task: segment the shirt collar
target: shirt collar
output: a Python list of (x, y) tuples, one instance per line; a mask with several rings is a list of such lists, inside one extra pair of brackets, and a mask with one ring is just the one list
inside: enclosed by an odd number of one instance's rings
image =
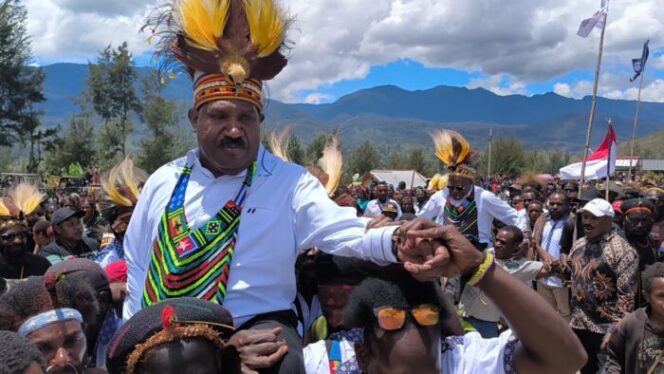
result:
[[(270, 153), (260, 144), (258, 152), (256, 175), (264, 177), (267, 176), (271, 176), (277, 164), (277, 158)], [(210, 173), (210, 177), (212, 175), (207, 169), (202, 166), (199, 155), (199, 148), (195, 148), (187, 152), (186, 159), (187, 165), (194, 165), (194, 167), (203, 169), (206, 173)], [(243, 177), (246, 175), (247, 171), (245, 170), (233, 177)]]

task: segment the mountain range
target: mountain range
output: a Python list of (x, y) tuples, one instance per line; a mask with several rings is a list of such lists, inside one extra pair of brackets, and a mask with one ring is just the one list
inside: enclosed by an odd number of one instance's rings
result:
[[(489, 129), (493, 128), (494, 137), (518, 137), (528, 148), (562, 148), (576, 153), (583, 147), (591, 102), (591, 98), (576, 99), (568, 98), (552, 93), (530, 96), (516, 95), (500, 96), (482, 88), (469, 89), (461, 87), (439, 86), (424, 90), (410, 91), (394, 86), (381, 86), (358, 91), (342, 97), (332, 103), (320, 104), (293, 104), (270, 100), (266, 102), (266, 129), (278, 129), (294, 124), (294, 131), (305, 143), (319, 134), (339, 131), (345, 148), (353, 148), (370, 139), (384, 149), (413, 145), (431, 146), (430, 131), (443, 128), (453, 128), (463, 133), (475, 147), (486, 147)], [(54, 64), (43, 67), (46, 76), (44, 89), (47, 101), (41, 105), (44, 115), (44, 122), (49, 126), (65, 122), (79, 109), (72, 100), (84, 90), (89, 66), (81, 64)], [(617, 100), (598, 98), (591, 146), (597, 146), (605, 134), (607, 118), (611, 118), (620, 143), (628, 141), (631, 134), (635, 105), (634, 101)], [(642, 137), (664, 129), (664, 103), (641, 103), (637, 136)], [(185, 76), (179, 76), (164, 87), (163, 95), (182, 104), (183, 113), (191, 101), (191, 83)], [(150, 68), (140, 67), (138, 71), (140, 76), (148, 75)]]

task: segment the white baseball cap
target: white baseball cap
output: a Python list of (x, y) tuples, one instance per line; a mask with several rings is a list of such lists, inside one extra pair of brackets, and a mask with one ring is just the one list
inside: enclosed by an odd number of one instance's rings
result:
[(587, 203), (579, 212), (587, 212), (591, 214), (596, 217), (609, 217), (613, 218), (615, 214), (611, 204), (607, 201), (603, 199), (599, 198), (595, 198)]

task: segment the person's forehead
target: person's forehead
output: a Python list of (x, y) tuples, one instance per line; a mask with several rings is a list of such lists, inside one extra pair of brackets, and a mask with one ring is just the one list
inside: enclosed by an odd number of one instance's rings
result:
[(648, 219), (652, 217), (652, 214), (648, 212), (641, 210), (636, 211), (630, 212), (626, 214), (626, 217), (632, 219)]
[(653, 290), (654, 291), (664, 291), (664, 277), (656, 277), (651, 280), (651, 287)]
[(2, 230), (0, 230), (0, 235), (4, 235), (22, 233), (26, 231), (26, 227), (22, 224), (14, 224)]
[(55, 322), (36, 330), (27, 336), (30, 342), (34, 343), (47, 342), (57, 343), (61, 344), (64, 339), (70, 336), (78, 334), (82, 331), (81, 323), (77, 321), (61, 321), (59, 322)]
[(224, 111), (252, 111), (256, 109), (254, 105), (244, 101), (238, 100), (218, 100), (205, 104), (201, 109), (206, 112), (213, 111), (223, 110)]

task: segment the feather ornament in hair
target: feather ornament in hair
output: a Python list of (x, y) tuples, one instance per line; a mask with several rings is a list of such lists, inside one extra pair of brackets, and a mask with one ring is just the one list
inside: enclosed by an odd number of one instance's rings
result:
[(0, 197), (0, 217), (10, 217), (12, 216), (11, 212), (9, 208), (5, 203), (5, 198)]
[(463, 136), (457, 132), (452, 130), (441, 130), (435, 132), (431, 135), (435, 144), (436, 150), (436, 156), (451, 169), (455, 168), (459, 165), (467, 161), (472, 157), (473, 153), (469, 144)]
[(251, 42), (258, 48), (257, 56), (260, 58), (266, 57), (277, 51), (283, 43), (285, 38), (286, 28), (290, 22), (284, 17), (282, 12), (278, 5), (274, 1), (256, 0), (243, 0), (245, 10), (250, 31)]
[(429, 190), (438, 191), (443, 189), (446, 187), (448, 179), (448, 175), (444, 175), (436, 174), (430, 179), (427, 189)]
[(335, 135), (327, 142), (323, 150), (323, 154), (321, 158), (318, 162), (319, 167), (328, 175), (328, 180), (325, 185), (328, 195), (332, 196), (336, 191), (340, 182), (342, 171), (343, 161), (342, 154), (340, 149), (338, 137)]
[(103, 179), (101, 183), (108, 200), (110, 200), (116, 204), (127, 207), (131, 207), (135, 205), (140, 194), (140, 189), (147, 179), (147, 174), (134, 166), (133, 162), (130, 158), (126, 158), (122, 162), (114, 167), (109, 173), (107, 177)]
[(288, 125), (281, 132), (277, 133), (270, 133), (268, 136), (268, 143), (270, 146), (272, 153), (276, 156), (282, 159), (283, 161), (290, 162), (288, 154), (289, 137), (292, 126)]
[(45, 196), (36, 186), (26, 183), (20, 183), (9, 191), (8, 196), (11, 199), (21, 213), (28, 215), (32, 213), (39, 207)]
[(229, 16), (230, 0), (176, 0), (176, 10), (175, 14), (176, 20), (180, 25), (186, 37), (185, 39), (187, 43), (196, 48), (207, 51), (219, 51), (218, 41), (222, 38), (224, 29)]

